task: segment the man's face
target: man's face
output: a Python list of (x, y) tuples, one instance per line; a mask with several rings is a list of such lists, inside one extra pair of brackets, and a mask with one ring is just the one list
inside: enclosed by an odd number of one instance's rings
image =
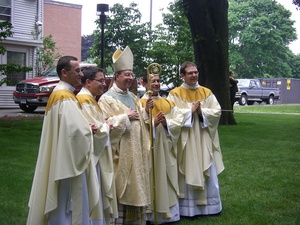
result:
[(135, 78), (135, 77), (132, 71), (130, 70), (124, 70), (126, 71), (121, 71), (121, 74), (116, 74), (116, 78), (115, 82), (119, 89), (124, 90), (124, 91), (131, 87)]
[(152, 91), (154, 96), (158, 95), (158, 94), (160, 90), (160, 80), (158, 75), (154, 75), (151, 80), (151, 91)]
[(106, 85), (105, 80), (105, 75), (101, 72), (97, 72), (95, 78), (93, 80), (89, 80), (87, 89), (88, 88), (94, 97), (95, 96), (102, 95), (104, 91)]
[(188, 67), (184, 70), (186, 71), (184, 75), (182, 72), (181, 76), (185, 82), (187, 84), (191, 86), (193, 86), (197, 84), (198, 82), (198, 71), (196, 67), (195, 66), (192, 66)]
[(81, 84), (81, 78), (83, 75), (82, 71), (81, 73), (80, 65), (78, 61), (75, 61), (71, 60), (70, 62), (71, 68), (72, 69), (68, 70), (63, 69), (62, 72), (62, 80), (68, 83), (74, 87), (75, 87)]

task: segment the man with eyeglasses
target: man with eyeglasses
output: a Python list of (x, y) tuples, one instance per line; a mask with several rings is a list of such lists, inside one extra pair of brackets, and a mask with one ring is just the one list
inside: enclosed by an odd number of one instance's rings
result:
[[(114, 177), (112, 153), (109, 137), (109, 133), (113, 128), (111, 123), (105, 119), (95, 97), (102, 95), (106, 87), (105, 78), (105, 73), (104, 69), (95, 67), (89, 67), (82, 70), (84, 75), (81, 79), (82, 86), (81, 90), (76, 96), (82, 108), (82, 111), (89, 123), (94, 124), (98, 128), (94, 135), (94, 162), (96, 166), (98, 179), (100, 184), (100, 204), (97, 206), (102, 213), (102, 219), (98, 221), (101, 224), (109, 224), (111, 218), (117, 218), (118, 216)], [(95, 221), (92, 222), (96, 224)]]
[(29, 201), (29, 211), (27, 224), (69, 225), (78, 224), (87, 224), (101, 219), (101, 212), (97, 206), (100, 202), (99, 190), (100, 190), (94, 159), (93, 138), (95, 127), (90, 125), (84, 116), (74, 93), (75, 87), (81, 84), (81, 79), (83, 75), (77, 58), (72, 56), (65, 56), (60, 58), (57, 64), (57, 70), (60, 80), (54, 89), (49, 98), (46, 108), (41, 137), (39, 150), (35, 173)]
[(145, 109), (142, 108), (138, 98), (128, 90), (134, 81), (133, 66), (133, 56), (129, 47), (126, 47), (123, 52), (119, 49), (113, 54), (114, 76), (113, 83), (110, 89), (100, 97), (98, 102), (106, 119), (109, 119), (112, 123), (114, 128), (111, 132), (110, 137), (114, 160), (116, 190), (117, 194), (119, 218), (114, 221), (113, 224), (132, 224), (141, 225), (146, 224), (146, 206), (150, 204), (150, 189), (148, 157), (150, 148), (149, 133), (143, 118), (148, 117), (147, 112), (152, 105), (148, 102)]
[(170, 91), (168, 99), (174, 101), (177, 106), (182, 109), (190, 109), (193, 116), (193, 122), (192, 127), (183, 127), (179, 139), (177, 146), (178, 154), (178, 178), (180, 194), (179, 200), (180, 214), (182, 216), (192, 217), (198, 215), (209, 215), (221, 213), (222, 208), (217, 175), (222, 172), (224, 168), (218, 134), (218, 125), (221, 113), (221, 108), (216, 98), (210, 89), (203, 87), (198, 84), (198, 71), (196, 65), (191, 62), (186, 62), (181, 65), (180, 72), (180, 76), (184, 81), (182, 85)]

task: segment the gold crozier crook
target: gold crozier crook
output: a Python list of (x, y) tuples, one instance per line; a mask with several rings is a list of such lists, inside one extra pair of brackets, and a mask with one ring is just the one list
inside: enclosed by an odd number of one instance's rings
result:
[[(150, 138), (152, 162), (152, 180), (153, 200), (153, 206), (154, 220), (154, 224), (157, 225), (157, 220), (156, 201), (156, 195), (155, 176), (155, 169), (154, 154), (153, 141), (153, 137), (152, 112), (152, 108), (150, 108), (149, 111), (149, 116)], [(147, 86), (146, 86), (148, 97), (151, 98), (153, 93), (151, 89), (151, 85), (154, 74), (160, 76), (162, 70), (160, 65), (156, 63), (151, 63), (147, 68)]]

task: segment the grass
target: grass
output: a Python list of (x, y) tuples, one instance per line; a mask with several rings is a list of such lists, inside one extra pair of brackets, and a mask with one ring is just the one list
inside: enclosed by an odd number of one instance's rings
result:
[(265, 105), (261, 104), (263, 105), (244, 106), (234, 106), (234, 108), (235, 112), (240, 113), (282, 113), (300, 113), (300, 105), (298, 104), (291, 104), (273, 105)]
[[(259, 105), (253, 106), (235, 107), (235, 115), (238, 125), (234, 126), (219, 126), (219, 133), (225, 167), (225, 171), (219, 175), (219, 180), (223, 209), (220, 215), (191, 218), (183, 218), (175, 225), (222, 224), (252, 225), (285, 224), (300, 224), (300, 193), (299, 189), (300, 181), (300, 142), (299, 138), (300, 130), (300, 105), (275, 105), (271, 106)], [(43, 121), (22, 121), (8, 122), (0, 121), (1, 148), (0, 169), (1, 174), (0, 181), (0, 223), (4, 225), (19, 224), (25, 224), (28, 211), (27, 205), (35, 166), (42, 122)]]
[(26, 224), (26, 220), (28, 211), (27, 204), (31, 187), (38, 149), (39, 142), (42, 123), (42, 120), (36, 120), (34, 121), (10, 121), (4, 122), (0, 121), (0, 135), (1, 139), (0, 144), (0, 174), (1, 172), (0, 181), (0, 224), (6, 225), (19, 224), (17, 225)]

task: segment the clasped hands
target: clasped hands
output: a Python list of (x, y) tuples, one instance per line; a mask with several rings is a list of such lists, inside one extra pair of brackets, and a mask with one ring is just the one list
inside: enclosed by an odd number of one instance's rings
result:
[(155, 127), (159, 125), (161, 123), (165, 128), (167, 125), (165, 115), (161, 110), (156, 116), (154, 119), (154, 125)]
[(192, 113), (195, 113), (196, 112), (201, 115), (202, 111), (201, 113), (201, 104), (199, 100), (197, 101), (192, 103)]

